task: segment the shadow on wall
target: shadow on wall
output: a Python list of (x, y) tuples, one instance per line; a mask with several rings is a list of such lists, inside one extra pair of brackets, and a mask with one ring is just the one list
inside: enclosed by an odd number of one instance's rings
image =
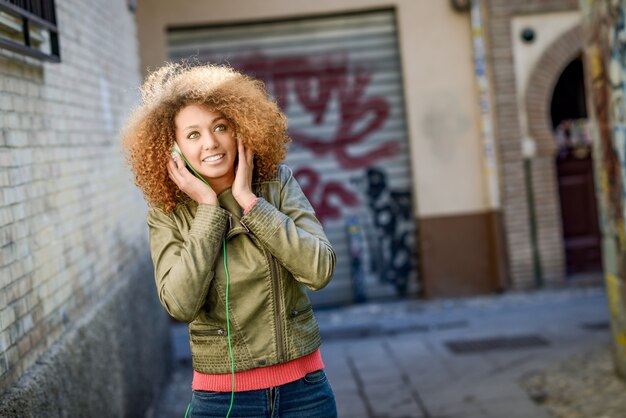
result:
[(152, 266), (147, 254), (144, 262), (118, 273), (121, 277), (102, 301), (95, 306), (36, 362), (0, 399), (0, 416), (8, 418), (15, 417), (36, 416), (109, 417), (118, 416), (141, 417), (168, 381), (171, 370), (171, 354), (168, 317), (160, 305), (154, 291)]

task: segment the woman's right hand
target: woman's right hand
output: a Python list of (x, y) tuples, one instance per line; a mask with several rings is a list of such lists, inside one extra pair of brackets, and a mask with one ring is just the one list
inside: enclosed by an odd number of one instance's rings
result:
[(186, 168), (184, 160), (174, 153), (172, 153), (172, 157), (168, 160), (167, 168), (169, 176), (176, 185), (187, 195), (200, 204), (208, 204), (217, 206), (218, 202), (217, 196), (215, 192), (201, 180), (194, 175)]

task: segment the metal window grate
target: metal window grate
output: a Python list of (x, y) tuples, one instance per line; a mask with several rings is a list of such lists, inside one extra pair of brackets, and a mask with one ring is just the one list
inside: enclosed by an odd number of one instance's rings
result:
[(60, 52), (54, 0), (0, 0), (0, 48), (9, 50), (39, 59), (54, 62), (60, 62)]
[(549, 342), (541, 336), (532, 335), (525, 335), (506, 337), (497, 337), (469, 340), (461, 340), (449, 341), (445, 343), (449, 350), (456, 354), (464, 354), (477, 353), (486, 351), (520, 349), (542, 347), (548, 346)]
[(588, 322), (580, 324), (580, 328), (590, 331), (606, 331), (610, 330), (610, 323), (607, 321), (601, 321), (599, 322)]
[(407, 333), (421, 333), (442, 331), (467, 327), (468, 321), (458, 321), (444, 322), (432, 324), (414, 323), (395, 323), (373, 323), (354, 324), (349, 326), (327, 327), (321, 327), (320, 332), (324, 341), (333, 340), (344, 340), (370, 338), (391, 335), (399, 335)]

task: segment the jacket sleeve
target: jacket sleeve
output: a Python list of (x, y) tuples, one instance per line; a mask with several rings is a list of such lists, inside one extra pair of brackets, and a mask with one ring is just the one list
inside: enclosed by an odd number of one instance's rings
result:
[(151, 255), (155, 269), (155, 279), (159, 300), (171, 316), (180, 321), (189, 323), (196, 317), (204, 302), (214, 273), (215, 258), (219, 255), (229, 215), (225, 210), (209, 205), (199, 205), (195, 217), (192, 222), (187, 239), (184, 240), (173, 218), (160, 209), (154, 208), (148, 213), (147, 220), (149, 231)]
[(336, 261), (336, 256), (310, 203), (304, 194), (289, 168), (281, 166), (281, 201), (280, 208), (275, 207), (264, 199), (260, 197), (248, 213), (241, 218), (242, 223), (253, 233), (258, 237), (265, 246), (282, 265), (293, 274), (294, 278), (312, 290), (318, 290), (326, 286), (332, 277)]

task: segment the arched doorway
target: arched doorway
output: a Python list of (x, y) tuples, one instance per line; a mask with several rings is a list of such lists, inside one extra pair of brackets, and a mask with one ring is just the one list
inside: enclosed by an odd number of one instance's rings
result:
[[(563, 140), (553, 128), (566, 119), (576, 120), (576, 127), (584, 123), (586, 116), (583, 63), (581, 57), (583, 39), (581, 26), (577, 25), (566, 31), (543, 51), (530, 76), (525, 98), (530, 136), (536, 141), (536, 154), (533, 158), (532, 172), (533, 190), (535, 194), (534, 206), (537, 222), (539, 254), (545, 283), (558, 285), (565, 279), (570, 280), (584, 278), (595, 284), (601, 277), (600, 234), (587, 233), (589, 229), (597, 229), (598, 223), (590, 151), (587, 155), (587, 165), (578, 176), (575, 170), (569, 179), (559, 178), (568, 176), (563, 171), (560, 175), (556, 156), (561, 152), (558, 143)], [(576, 149), (579, 158), (586, 151)], [(562, 190), (567, 195), (561, 200)], [(553, 280), (548, 272), (554, 273)]]
[(555, 160), (560, 203), (566, 274), (569, 279), (583, 275), (596, 273), (602, 271), (601, 240), (596, 202), (591, 151), (591, 137), (588, 130), (582, 57), (578, 56), (567, 65), (559, 77), (553, 91), (550, 108), (552, 126), (557, 145)]

